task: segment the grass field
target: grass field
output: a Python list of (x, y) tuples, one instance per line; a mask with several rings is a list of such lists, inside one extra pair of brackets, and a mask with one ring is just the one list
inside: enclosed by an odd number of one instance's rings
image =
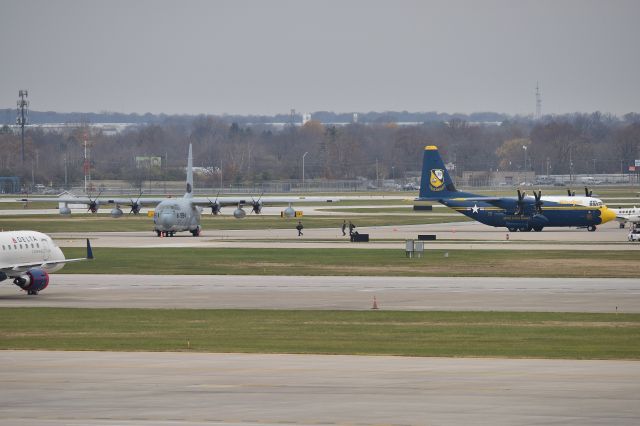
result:
[[(147, 274), (182, 274), (299, 275), (414, 276), (505, 276), (576, 277), (640, 277), (640, 251), (537, 251), (525, 252), (513, 250), (427, 250), (423, 258), (408, 259), (403, 250), (385, 249), (373, 250), (348, 248), (340, 249), (319, 249), (207, 248), (94, 248), (95, 259), (90, 262), (77, 262), (65, 266), (64, 273)], [(64, 248), (66, 257), (82, 257), (85, 253), (83, 248)]]
[(640, 359), (640, 314), (527, 313), (463, 312), (311, 311), (229, 310), (89, 309), (27, 308), (5, 308), (0, 311), (0, 349), (144, 351), (174, 351), (341, 354), (466, 357), (516, 357), (590, 359)]

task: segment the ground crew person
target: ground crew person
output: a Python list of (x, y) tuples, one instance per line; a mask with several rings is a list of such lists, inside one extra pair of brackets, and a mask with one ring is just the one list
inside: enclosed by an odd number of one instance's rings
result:
[(298, 221), (296, 228), (298, 232), (298, 236), (303, 236), (303, 235), (302, 231), (304, 227), (301, 222), (302, 221)]
[(347, 225), (346, 224), (346, 220), (343, 220), (343, 223), (341, 228), (342, 232), (342, 235), (345, 236), (346, 234), (346, 229)]

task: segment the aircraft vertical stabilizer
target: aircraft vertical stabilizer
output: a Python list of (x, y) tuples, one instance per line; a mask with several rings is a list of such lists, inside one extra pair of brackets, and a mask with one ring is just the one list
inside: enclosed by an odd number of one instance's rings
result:
[(459, 195), (451, 178), (444, 164), (436, 146), (425, 146), (423, 158), (423, 164), (419, 199), (436, 200), (455, 197)]
[(190, 142), (189, 146), (188, 157), (187, 168), (187, 172), (186, 191), (183, 198), (189, 198), (193, 197), (193, 166), (192, 149), (192, 145)]

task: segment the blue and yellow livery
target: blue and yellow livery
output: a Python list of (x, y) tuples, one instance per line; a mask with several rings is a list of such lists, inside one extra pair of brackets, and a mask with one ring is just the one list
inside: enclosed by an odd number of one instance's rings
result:
[(443, 162), (436, 146), (426, 146), (424, 151), (420, 193), (416, 201), (436, 201), (477, 221), (490, 226), (507, 228), (511, 231), (541, 231), (546, 227), (583, 227), (595, 232), (596, 226), (615, 219), (616, 214), (599, 200), (589, 197), (585, 201), (583, 197), (542, 197), (541, 191), (534, 192), (534, 196), (528, 196), (518, 190), (518, 197), (490, 197), (459, 191), (455, 187)]

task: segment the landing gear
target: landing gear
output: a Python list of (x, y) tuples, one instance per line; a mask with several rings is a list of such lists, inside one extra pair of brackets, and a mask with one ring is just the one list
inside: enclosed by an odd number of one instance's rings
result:
[(173, 237), (175, 233), (174, 231), (162, 231), (156, 230), (156, 233), (158, 237)]
[(162, 232), (160, 230), (156, 230), (157, 237), (161, 237), (162, 236)]
[(510, 232), (514, 232), (518, 231), (518, 228), (516, 227), (508, 227), (508, 229)]
[(625, 227), (625, 223), (623, 222), (622, 222), (619, 224), (619, 228), (622, 229), (626, 228)]
[(26, 294), (31, 295), (38, 295), (38, 291), (30, 290), (26, 292), (28, 293)]
[(543, 227), (541, 226), (534, 226), (533, 229), (535, 232), (541, 232), (543, 229)]
[(194, 237), (198, 237), (200, 235), (201, 231), (201, 229), (199, 225), (196, 229), (190, 231), (191, 233)]
[(586, 227), (589, 232), (593, 232), (596, 231), (596, 226), (594, 225), (590, 225)]

